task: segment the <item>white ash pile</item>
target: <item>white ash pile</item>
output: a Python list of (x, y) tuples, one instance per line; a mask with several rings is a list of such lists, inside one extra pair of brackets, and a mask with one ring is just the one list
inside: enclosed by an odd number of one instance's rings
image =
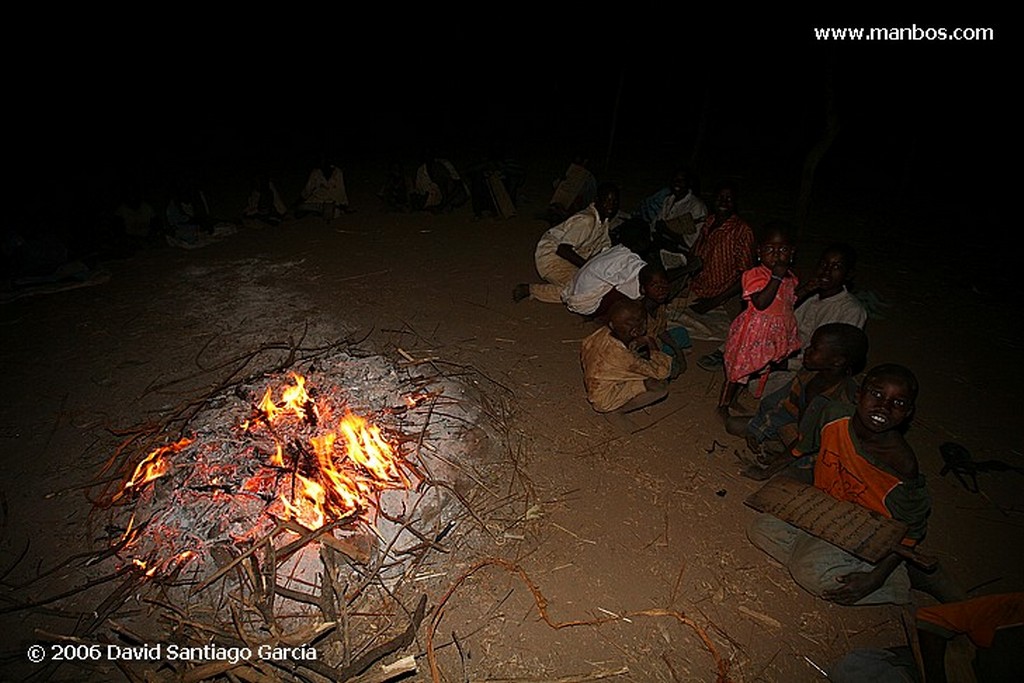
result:
[(345, 555), (356, 582), (370, 573), (392, 584), (410, 572), (450, 532), (461, 511), (458, 503), (461, 471), (475, 458), (487, 456), (487, 429), (478, 403), (467, 396), (464, 386), (430, 365), (397, 366), (382, 356), (359, 357), (337, 352), (212, 397), (188, 424), (180, 439), (149, 452), (112, 500), (110, 527), (120, 557), (134, 563), (145, 575), (166, 585), (188, 586), (192, 595), (226, 577), (228, 582), (242, 578), (233, 571), (251, 561), (276, 568), (270, 590), (291, 597), (299, 614), (314, 611), (325, 573), (321, 549), (325, 545)]

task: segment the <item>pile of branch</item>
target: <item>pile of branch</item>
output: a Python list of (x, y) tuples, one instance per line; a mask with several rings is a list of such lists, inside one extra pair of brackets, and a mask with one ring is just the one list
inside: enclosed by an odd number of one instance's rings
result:
[[(154, 643), (173, 643), (180, 648), (208, 646), (248, 648), (250, 652), (315, 650), (315, 659), (293, 657), (197, 662), (78, 661), (74, 664), (101, 678), (114, 665), (130, 680), (331, 681), (342, 680), (387, 681), (416, 667), (411, 657), (382, 669), (378, 663), (411, 646), (427, 609), (421, 580), (444, 576), (445, 571), (431, 573), (431, 564), (461, 546), (500, 537), (507, 525), (494, 519), (509, 517), (507, 507), (528, 507), (529, 492), (512, 447), (476, 460), (455, 446), (477, 431), (500, 440), (508, 437), (509, 392), (468, 367), (431, 358), (418, 362), (408, 354), (382, 395), (358, 397), (385, 421), (389, 440), (397, 443), (417, 475), (415, 488), (376, 510), (373, 519), (390, 528), (386, 536), (358, 512), (332, 520), (318, 529), (309, 530), (288, 519), (266, 517), (245, 540), (237, 540), (217, 514), (216, 500), (232, 496), (230, 490), (185, 491), (211, 494), (207, 508), (176, 501), (177, 509), (161, 509), (143, 495), (124, 496), (124, 482), (153, 448), (211, 429), (234, 398), (250, 399), (252, 388), (292, 367), (328, 371), (340, 359), (369, 359), (348, 341), (317, 348), (303, 348), (300, 343), (268, 344), (202, 371), (219, 376), (208, 393), (185, 400), (158, 419), (117, 433), (123, 440), (96, 478), (94, 519), (106, 514), (107, 548), (69, 558), (18, 583), (6, 581), (28, 550), (0, 578), (3, 612), (75, 615), (75, 611), (50, 606), (88, 603), (105, 586), (114, 586), (86, 609), (69, 632), (36, 631), (42, 641), (131, 648)], [(208, 557), (162, 563), (159, 573), (133, 560), (130, 545), (149, 529), (167, 528), (168, 514), (194, 530), (193, 547)], [(253, 369), (262, 353), (287, 353), (263, 369)], [(72, 574), (88, 577), (72, 588), (52, 586)], [(418, 397), (414, 405), (393, 402), (395, 389)], [(49, 678), (59, 665), (52, 662), (39, 674)], [(25, 593), (39, 591), (43, 596), (24, 600)]]

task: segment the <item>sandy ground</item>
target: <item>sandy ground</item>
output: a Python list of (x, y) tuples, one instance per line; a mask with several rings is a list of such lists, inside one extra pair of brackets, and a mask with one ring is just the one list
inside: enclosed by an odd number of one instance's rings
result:
[[(547, 611), (554, 621), (586, 620), (647, 610), (679, 610), (705, 633), (736, 681), (816, 680), (810, 661), (826, 667), (850, 647), (903, 643), (898, 608), (845, 608), (823, 602), (798, 589), (784, 570), (747, 542), (744, 529), (754, 515), (742, 502), (758, 485), (740, 477), (734, 451), (744, 447), (712, 419), (721, 376), (699, 370), (693, 360), (714, 345), (697, 342), (689, 367), (665, 403), (638, 418), (644, 430), (624, 436), (591, 410), (584, 399), (577, 351), (593, 327), (558, 306), (509, 300), (513, 283), (534, 280), (531, 250), (546, 225), (533, 217), (547, 199), (543, 183), (534, 180), (518, 219), (473, 221), (468, 207), (444, 216), (385, 213), (367, 183), (349, 188), (358, 212), (325, 224), (315, 217), (269, 229), (244, 229), (232, 238), (196, 251), (159, 248), (107, 266), (113, 277), (101, 286), (18, 300), (0, 307), (5, 397), (1, 411), (3, 527), (1, 572), (26, 555), (3, 580), (9, 584), (93, 543), (89, 502), (81, 490), (117, 442), (107, 428), (135, 425), (203, 387), (201, 379), (148, 393), (152, 384), (185, 376), (200, 364), (307, 331), (310, 342), (349, 336), (396, 358), (398, 346), (415, 357), (434, 356), (472, 366), (513, 393), (513, 431), (534, 494), (518, 530), (470, 557), (454, 558), (449, 579), (423, 585), (434, 605), (458, 570), (487, 555), (516, 560), (547, 599)], [(995, 458), (1023, 466), (1016, 391), (1022, 382), (1020, 326), (1006, 305), (962, 286), (954, 260), (939, 247), (913, 264), (902, 259), (909, 247), (886, 240), (894, 227), (884, 220), (826, 214), (800, 247), (814, 256), (828, 238), (846, 233), (862, 252), (857, 282), (889, 302), (883, 317), (869, 320), (870, 362), (901, 361), (919, 373), (922, 389), (910, 438), (934, 496), (927, 547), (963, 585), (979, 594), (1023, 589), (1021, 476), (981, 474), (982, 495), (968, 493), (950, 476), (940, 477), (939, 443), (953, 439), (967, 446), (978, 460)], [(692, 628), (666, 616), (636, 616), (604, 625), (553, 629), (541, 622), (527, 586), (501, 569), (484, 569), (449, 600), (438, 634), (458, 634), (462, 655), (449, 647), (441, 653), (446, 680), (592, 680), (604, 672), (632, 681), (715, 680), (715, 660)], [(24, 652), (38, 638), (33, 629), (66, 632), (68, 621), (42, 613), (4, 613), (3, 665), (8, 681), (32, 672)], [(751, 215), (767, 207), (767, 200), (746, 203)], [(75, 672), (64, 666), (56, 679), (76, 680)], [(20, 600), (44, 596), (6, 589)], [(423, 655), (423, 632), (410, 652)], [(418, 680), (429, 680), (421, 656)]]

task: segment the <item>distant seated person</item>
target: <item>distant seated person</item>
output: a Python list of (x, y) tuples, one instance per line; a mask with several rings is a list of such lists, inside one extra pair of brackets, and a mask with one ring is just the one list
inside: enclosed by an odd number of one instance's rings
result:
[(756, 416), (731, 416), (726, 422), (726, 429), (733, 435), (745, 437), (752, 459), (743, 475), (756, 480), (764, 480), (791, 462), (794, 455), (817, 452), (818, 443), (817, 432), (823, 411), (833, 402), (849, 406), (855, 405), (858, 386), (852, 377), (862, 371), (867, 359), (868, 338), (860, 328), (844, 323), (827, 323), (815, 331), (805, 352), (803, 368), (795, 374), (789, 384), (762, 398)]
[(588, 168), (589, 160), (587, 155), (581, 153), (576, 155), (566, 171), (564, 176), (554, 181), (554, 192), (549, 202), (547, 217), (549, 223), (554, 224), (559, 223), (581, 210), (594, 201), (598, 191), (598, 185), (595, 177)]
[[(794, 312), (796, 318), (801, 339), (807, 341), (819, 326), (829, 323), (846, 323), (864, 329), (868, 318), (867, 310), (861, 302), (848, 288), (853, 278), (857, 255), (853, 247), (838, 242), (826, 247), (820, 256), (815, 276), (802, 283), (797, 290), (798, 304)], [(788, 360), (787, 372), (779, 372), (777, 377), (770, 378), (770, 382), (784, 382), (801, 368), (802, 355), (798, 354)]]
[(423, 161), (417, 169), (415, 176), (413, 190), (410, 196), (410, 205), (417, 210), (429, 210), (436, 213), (449, 212), (465, 204), (469, 198), (469, 192), (465, 183), (452, 163), (446, 159), (429, 157)]
[[(931, 501), (914, 452), (902, 434), (913, 414), (919, 382), (911, 371), (901, 365), (885, 364), (870, 369), (856, 394), (855, 407), (832, 401), (822, 412), (818, 451), (813, 464), (813, 485), (838, 500), (849, 502), (908, 525), (902, 544), (913, 549), (925, 536)], [(812, 594), (842, 605), (905, 604), (910, 602), (911, 577), (902, 557), (894, 551), (873, 565), (770, 514), (760, 514), (747, 530), (751, 542), (786, 567), (797, 584)]]
[(852, 651), (835, 664), (828, 673), (828, 679), (839, 683), (903, 683), (921, 681), (936, 683), (975, 681), (979, 683), (998, 683), (1024, 680), (1024, 593), (1018, 592), (992, 595), (918, 608), (916, 612), (916, 637), (919, 648), (920, 668), (913, 647), (904, 646), (882, 649), (860, 649)]
[(261, 173), (254, 178), (251, 191), (247, 201), (247, 205), (243, 212), (243, 219), (258, 221), (274, 225), (280, 223), (286, 213), (287, 209), (272, 181), (267, 174)]
[(608, 183), (599, 187), (596, 201), (585, 209), (546, 231), (540, 239), (535, 251), (535, 263), (538, 273), (546, 282), (535, 284), (518, 284), (513, 289), (513, 300), (518, 302), (528, 298), (547, 303), (562, 303), (562, 292), (570, 283), (578, 270), (589, 260), (610, 246), (609, 224), (619, 210), (619, 191), (616, 185)]
[[(794, 312), (797, 321), (800, 338), (806, 345), (817, 328), (827, 323), (846, 323), (863, 329), (869, 315), (859, 299), (847, 289), (852, 280), (856, 258), (856, 251), (850, 245), (835, 243), (825, 247), (817, 264), (814, 277), (802, 282), (796, 291), (798, 304)], [(773, 370), (765, 385), (765, 394), (772, 393), (789, 383), (802, 366), (802, 352), (791, 356), (781, 368)]]
[(659, 263), (647, 264), (640, 272), (639, 280), (643, 303), (648, 316), (648, 335), (659, 341), (661, 351), (672, 357), (672, 366), (669, 379), (675, 379), (687, 369), (687, 363), (684, 352), (692, 346), (688, 331), (682, 326), (669, 326), (668, 316), (666, 307), (671, 295), (671, 287), (667, 272)]
[(581, 345), (581, 361), (587, 398), (594, 410), (601, 413), (627, 413), (663, 400), (667, 395), (672, 358), (659, 350), (659, 343), (647, 335), (647, 315), (642, 302), (622, 298), (613, 304), (608, 313), (608, 323), (586, 338)]
[(114, 215), (121, 223), (125, 235), (132, 239), (143, 239), (151, 236), (158, 232), (159, 221), (156, 211), (150, 203), (143, 199), (137, 190), (132, 190), (129, 195), (114, 211)]
[(295, 209), (295, 217), (301, 217), (314, 214), (320, 214), (325, 220), (330, 221), (344, 213), (350, 212), (349, 203), (342, 169), (330, 162), (325, 154), (318, 166), (313, 168), (302, 191), (299, 202)]
[(524, 179), (524, 168), (511, 156), (493, 153), (466, 169), (466, 175), (469, 180), (471, 200), (474, 217), (480, 218), (487, 214), (508, 218), (515, 215), (515, 200)]
[(658, 251), (661, 261), (666, 268), (671, 269), (686, 265), (707, 214), (707, 208), (702, 199), (693, 192), (689, 171), (680, 168), (673, 175), (670, 185), (644, 200), (636, 213), (650, 228), (653, 247)]
[[(736, 207), (736, 191), (731, 183), (722, 183), (714, 194), (714, 212), (707, 216), (691, 252), (701, 269), (689, 280), (689, 305), (685, 320), (695, 338), (723, 340), (728, 332), (731, 314), (721, 306), (742, 294), (742, 273), (754, 266), (755, 239), (749, 224), (738, 215)], [(716, 371), (724, 365), (724, 346), (698, 359), (697, 363), (703, 370)]]
[(691, 252), (701, 260), (701, 269), (691, 280), (689, 285), (691, 301), (690, 307), (695, 313), (703, 314), (740, 295), (742, 273), (754, 266), (754, 237), (750, 225), (737, 214), (735, 188), (727, 183), (719, 186), (714, 197), (714, 212), (706, 217)]
[(185, 182), (176, 189), (168, 203), (166, 214), (168, 232), (167, 241), (175, 246), (184, 246), (195, 245), (200, 241), (200, 232), (212, 234), (214, 224), (205, 194), (193, 182)]

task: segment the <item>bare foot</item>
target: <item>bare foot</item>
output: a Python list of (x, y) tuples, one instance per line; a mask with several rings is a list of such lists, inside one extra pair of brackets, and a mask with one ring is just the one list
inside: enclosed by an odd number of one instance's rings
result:
[(722, 406), (718, 406), (716, 409), (716, 415), (720, 421), (724, 424), (730, 419), (729, 406), (726, 405)]
[(517, 303), (529, 297), (530, 293), (529, 286), (528, 284), (522, 283), (515, 285), (512, 291), (512, 298), (513, 302)]

